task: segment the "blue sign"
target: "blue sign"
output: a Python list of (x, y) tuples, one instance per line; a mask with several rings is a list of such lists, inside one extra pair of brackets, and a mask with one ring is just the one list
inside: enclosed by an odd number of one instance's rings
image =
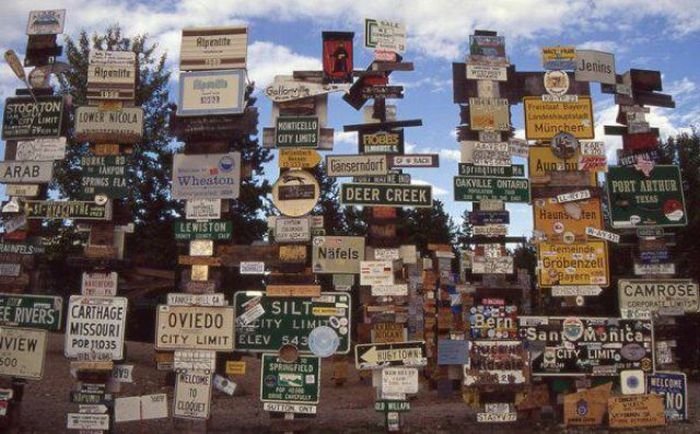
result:
[(657, 251), (644, 251), (640, 252), (640, 256), (641, 262), (646, 264), (655, 263), (665, 262), (669, 261), (670, 257), (668, 250), (659, 250)]
[(687, 379), (685, 373), (675, 372), (657, 372), (648, 376), (648, 393), (659, 394), (664, 396), (666, 419), (676, 421), (687, 420), (688, 416), (687, 401)]
[(454, 340), (440, 339), (438, 342), (438, 365), (463, 365), (468, 363), (468, 343), (464, 340)]
[(474, 225), (497, 224), (506, 224), (510, 223), (509, 216), (509, 211), (473, 211), (468, 214), (470, 224)]

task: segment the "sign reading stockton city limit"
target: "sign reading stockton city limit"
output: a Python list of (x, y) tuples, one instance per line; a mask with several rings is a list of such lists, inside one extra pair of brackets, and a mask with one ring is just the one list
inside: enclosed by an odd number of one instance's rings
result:
[(638, 226), (686, 226), (688, 221), (679, 167), (672, 165), (655, 165), (647, 175), (642, 170), (638, 170), (633, 167), (610, 167), (607, 176), (607, 187), (612, 225), (615, 228), (626, 228)]
[(64, 98), (60, 96), (49, 96), (47, 97), (37, 97), (36, 101), (30, 97), (6, 98), (5, 103), (2, 128), (2, 140), (32, 139), (46, 137), (60, 137), (64, 107)]
[(383, 185), (356, 183), (358, 184), (343, 184), (341, 187), (341, 204), (346, 205), (359, 205), (376, 206), (399, 207), (403, 206), (424, 207), (432, 207), (432, 187), (423, 185), (393, 185), (389, 184)]
[(239, 197), (241, 169), (241, 155), (238, 151), (222, 154), (209, 154), (195, 155), (175, 154), (173, 164), (172, 193), (173, 199), (235, 199)]
[(528, 180), (524, 179), (500, 177), (487, 178), (483, 177), (470, 177), (456, 176), (454, 179), (454, 201), (479, 201), (485, 199), (489, 199), (502, 200), (508, 202), (522, 202), (526, 203), (530, 202), (530, 184)]

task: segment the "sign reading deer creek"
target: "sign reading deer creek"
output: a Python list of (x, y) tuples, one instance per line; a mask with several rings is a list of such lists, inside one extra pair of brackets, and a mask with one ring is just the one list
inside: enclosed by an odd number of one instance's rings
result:
[(576, 242), (569, 244), (561, 242), (540, 242), (537, 249), (538, 257), (538, 283), (543, 287), (550, 287), (554, 285), (598, 285), (604, 287), (609, 286), (609, 276), (607, 247), (605, 241), (588, 241), (586, 242)]
[(530, 201), (530, 184), (527, 179), (491, 177), (489, 178), (456, 176), (454, 179), (454, 201), (479, 201), (485, 199), (491, 199), (502, 200), (508, 202), (522, 202), (526, 203)]
[(432, 207), (432, 187), (424, 185), (394, 185), (362, 184), (358, 183), (356, 184), (343, 184), (341, 187), (341, 204), (348, 205), (382, 206), (395, 207), (408, 206), (419, 207)]
[(0, 294), (0, 324), (6, 326), (13, 326), (37, 328), (56, 331), (60, 329), (63, 304), (63, 299), (59, 297), (45, 295), (11, 294)]
[(174, 222), (174, 231), (176, 240), (226, 240), (231, 238), (232, 230), (232, 221), (218, 220), (216, 221), (204, 221), (200, 222), (192, 221), (178, 221)]
[(123, 358), (123, 353), (127, 307), (127, 297), (103, 297), (74, 295), (70, 297), (67, 318), (64, 353), (67, 358), (85, 357), (93, 359), (119, 360)]
[(244, 109), (245, 85), (245, 70), (240, 69), (236, 70), (185, 72), (180, 73), (180, 87), (177, 116), (196, 116), (238, 114), (243, 113)]
[(233, 199), (238, 198), (240, 187), (241, 165), (241, 155), (238, 151), (222, 154), (209, 154), (195, 155), (175, 154), (173, 164), (172, 195), (174, 199), (220, 199), (224, 198)]
[(552, 102), (544, 101), (538, 96), (524, 97), (525, 129), (526, 140), (550, 140), (557, 134), (561, 132), (567, 132), (579, 139), (593, 139), (595, 135), (594, 131), (592, 101), (589, 96), (579, 96), (577, 102)]
[(12, 98), (6, 98), (5, 103), (2, 128), (2, 140), (9, 140), (60, 137), (64, 107), (64, 100), (62, 96), (44, 96), (33, 99), (28, 97)]
[(336, 332), (340, 341), (336, 354), (347, 354), (350, 350), (351, 313), (352, 309), (350, 295), (345, 293), (323, 293), (318, 297), (269, 297), (260, 292), (246, 292), (240, 291), (235, 293), (233, 303), (236, 315), (235, 336), (235, 350), (256, 353), (278, 351), (283, 344), (294, 344), (302, 353), (309, 354), (308, 336), (313, 329), (320, 326), (328, 326)]
[(697, 283), (690, 280), (682, 279), (619, 279), (618, 284), (619, 309), (656, 312), (665, 309), (679, 309), (684, 312), (693, 313), (700, 311), (700, 297)]
[(648, 174), (633, 167), (610, 167), (607, 176), (607, 190), (610, 207), (610, 211), (613, 228), (628, 228), (638, 226), (659, 226), (663, 227), (686, 226), (688, 221), (679, 167), (672, 165), (655, 165)]
[(276, 354), (263, 354), (261, 364), (260, 398), (262, 402), (275, 402), (309, 404), (317, 404), (319, 400), (321, 367), (320, 357), (301, 356), (293, 363), (282, 362)]
[(652, 320), (628, 320), (619, 318), (571, 317), (534, 317), (522, 316), (518, 318), (520, 338), (526, 340), (528, 350), (531, 354), (532, 375), (545, 376), (617, 376), (621, 370), (632, 369), (640, 369), (647, 373), (654, 372), (654, 350), (653, 329)]
[(0, 375), (38, 380), (42, 378), (46, 351), (48, 343), (48, 334), (46, 330), (38, 330), (27, 328), (0, 327)]
[(81, 190), (83, 197), (87, 199), (99, 194), (105, 195), (110, 198), (118, 198), (127, 196), (128, 194), (126, 171), (128, 160), (126, 156), (120, 155), (96, 156), (89, 155), (81, 157), (82, 176), (81, 181)]
[(168, 350), (191, 349), (228, 352), (233, 351), (234, 311), (233, 307), (209, 306), (178, 306), (162, 305), (158, 307), (156, 323), (156, 341), (155, 346), (156, 350)]
[(144, 115), (143, 109), (139, 107), (125, 107), (115, 111), (104, 111), (92, 106), (85, 106), (76, 108), (75, 119), (75, 139), (80, 142), (105, 143), (135, 144), (141, 140), (143, 135)]

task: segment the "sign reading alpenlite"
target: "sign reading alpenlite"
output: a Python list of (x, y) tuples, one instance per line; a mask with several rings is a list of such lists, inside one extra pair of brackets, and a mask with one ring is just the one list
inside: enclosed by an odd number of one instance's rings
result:
[(423, 185), (393, 185), (389, 184), (385, 185), (371, 184), (343, 184), (341, 187), (341, 204), (346, 205), (357, 205), (398, 207), (403, 206), (428, 207), (432, 207), (432, 187)]

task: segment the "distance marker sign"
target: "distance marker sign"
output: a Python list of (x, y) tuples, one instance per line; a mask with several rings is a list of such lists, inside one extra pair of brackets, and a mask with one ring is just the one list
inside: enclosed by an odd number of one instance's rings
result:
[(411, 206), (416, 207), (432, 207), (432, 187), (424, 185), (395, 185), (389, 184), (383, 185), (354, 183), (341, 185), (341, 205), (348, 205), (384, 206), (391, 207)]

